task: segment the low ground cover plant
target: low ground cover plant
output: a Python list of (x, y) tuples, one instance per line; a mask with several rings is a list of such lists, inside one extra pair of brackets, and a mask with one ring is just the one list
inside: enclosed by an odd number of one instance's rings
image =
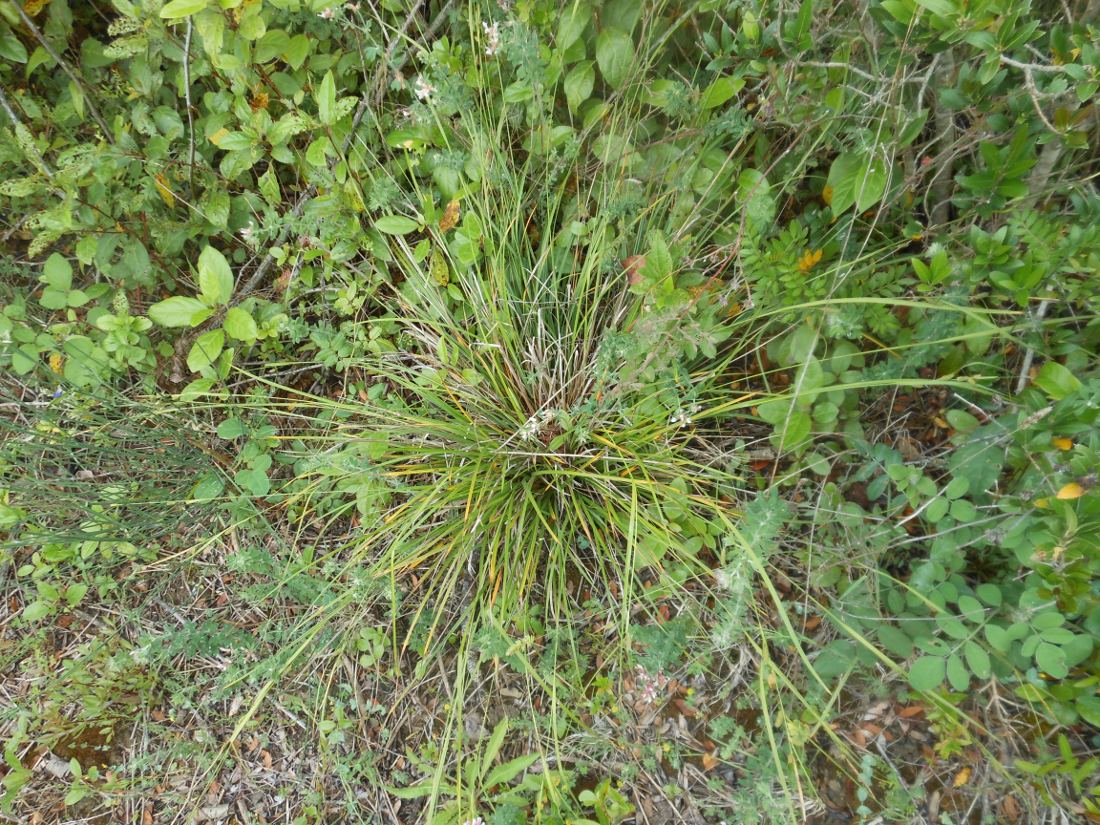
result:
[(1, 737), (4, 755), (0, 817), (14, 821), (314, 823), (975, 822), (1088, 821), (1099, 818), (1100, 490), (1097, 132), (1100, 32), (1095, 2), (541, 0), (342, 3), (323, 0), (3, 0), (0, 4), (0, 404)]

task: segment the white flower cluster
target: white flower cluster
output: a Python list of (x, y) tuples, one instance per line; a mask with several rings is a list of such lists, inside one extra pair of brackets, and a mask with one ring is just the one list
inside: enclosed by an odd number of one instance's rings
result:
[(635, 667), (635, 686), (638, 692), (637, 697), (642, 703), (649, 704), (655, 701), (664, 691), (669, 681), (668, 677), (660, 670), (655, 674), (650, 674), (641, 664)]
[(701, 408), (699, 404), (694, 404), (687, 408), (682, 408), (670, 416), (669, 424), (674, 425), (678, 424), (681, 427), (686, 427), (690, 425), (693, 420), (692, 416), (697, 413)]
[(414, 90), (418, 99), (425, 102), (429, 101), (432, 94), (436, 91), (436, 87), (426, 80), (422, 75), (418, 75), (415, 82)]
[(485, 52), (486, 56), (494, 56), (499, 50), (501, 45), (500, 36), (499, 25), (496, 21), (491, 24), (483, 21), (482, 26), (487, 42)]
[(542, 430), (546, 426), (557, 417), (559, 411), (551, 409), (538, 412), (534, 414), (521, 426), (517, 432), (518, 437), (523, 441), (531, 441), (536, 439)]

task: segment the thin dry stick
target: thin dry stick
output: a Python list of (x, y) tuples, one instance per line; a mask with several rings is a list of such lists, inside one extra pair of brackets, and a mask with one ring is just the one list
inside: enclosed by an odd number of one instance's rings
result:
[(73, 81), (80, 91), (88, 108), (90, 113), (103, 132), (107, 141), (113, 145), (115, 141), (107, 124), (96, 106), (90, 93), (79, 76), (75, 71), (50, 44), (31, 18), (25, 11), (20, 3), (11, 0), (11, 4), (16, 10), (26, 26), (43, 48)]
[(193, 29), (192, 17), (188, 16), (183, 55), (183, 76), (185, 100), (189, 132), (188, 168), (189, 180), (189, 187), (192, 198), (194, 195), (194, 185), (193, 180), (195, 153), (195, 136), (191, 100), (189, 58)]
[[(950, 201), (954, 184), (953, 173), (954, 156), (948, 151), (956, 138), (954, 113), (936, 99), (933, 104), (937, 149), (940, 156), (943, 160), (929, 188), (932, 199), (931, 222), (933, 226), (942, 227), (948, 223), (950, 215)], [(951, 88), (954, 82), (955, 62), (951, 49), (946, 49), (936, 70), (937, 88)], [(938, 94), (934, 90), (933, 97)]]
[[(1033, 347), (1028, 347), (1025, 353), (1017, 383), (1015, 389), (1015, 394), (1020, 394), (1027, 385), (1028, 376), (1035, 355), (1035, 351)], [(1051, 299), (1043, 299), (1040, 304), (1034, 317), (1036, 323), (1041, 322), (1045, 317), (1051, 303)]]

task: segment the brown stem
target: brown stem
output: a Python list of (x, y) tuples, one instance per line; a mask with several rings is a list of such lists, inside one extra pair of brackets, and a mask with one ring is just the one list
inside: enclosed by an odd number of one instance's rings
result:
[[(935, 226), (945, 225), (950, 219), (950, 202), (953, 186), (953, 173), (954, 153), (949, 151), (955, 140), (955, 127), (953, 113), (937, 101), (934, 104), (934, 122), (939, 153), (944, 158), (943, 163), (931, 185), (932, 205), (930, 216), (930, 223)], [(949, 88), (954, 82), (954, 60), (952, 52), (949, 50), (943, 53), (936, 69), (933, 95), (937, 94), (935, 89)]]

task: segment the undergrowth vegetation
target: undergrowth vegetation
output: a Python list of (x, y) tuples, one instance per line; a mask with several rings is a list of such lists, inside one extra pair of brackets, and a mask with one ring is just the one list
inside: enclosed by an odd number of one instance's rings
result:
[(430, 823), (437, 825), (838, 822), (1017, 823), (1100, 820), (1100, 325), (1099, 8), (1094, 0), (378, 0), (0, 0), (0, 668), (1, 818), (15, 822)]

